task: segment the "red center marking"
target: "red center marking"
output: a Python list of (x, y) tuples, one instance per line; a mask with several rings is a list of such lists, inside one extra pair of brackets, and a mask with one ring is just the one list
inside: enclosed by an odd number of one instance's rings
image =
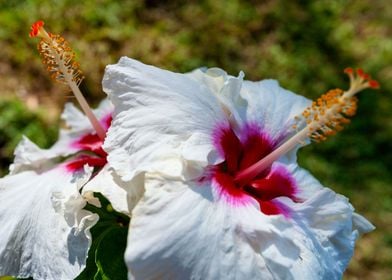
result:
[[(86, 164), (93, 167), (103, 167), (107, 162), (107, 154), (102, 148), (103, 142), (96, 133), (91, 133), (82, 136), (81, 138), (76, 141), (72, 143), (72, 146), (77, 148), (82, 154), (74, 159), (73, 159), (66, 164), (67, 170), (73, 172), (82, 168)], [(101, 123), (103, 127), (107, 130), (111, 123), (112, 119), (111, 114), (102, 118)]]
[(262, 172), (250, 181), (238, 183), (234, 181), (235, 174), (251, 165), (267, 155), (274, 149), (275, 144), (268, 136), (255, 126), (249, 125), (243, 132), (241, 136), (242, 142), (231, 127), (221, 127), (217, 129), (214, 138), (215, 145), (225, 160), (214, 168), (212, 179), (220, 186), (222, 195), (229, 196), (230, 201), (240, 200), (245, 196), (250, 196), (257, 200), (263, 213), (269, 215), (283, 214), (288, 215), (288, 210), (280, 203), (273, 199), (280, 197), (287, 197), (296, 202), (300, 201), (296, 196), (297, 188), (291, 174), (287, 171), (283, 165), (275, 164), (270, 168)]

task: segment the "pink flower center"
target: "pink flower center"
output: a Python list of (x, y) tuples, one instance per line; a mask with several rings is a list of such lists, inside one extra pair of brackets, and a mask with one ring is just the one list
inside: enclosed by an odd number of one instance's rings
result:
[(270, 153), (276, 147), (277, 141), (273, 141), (260, 129), (255, 125), (249, 125), (240, 133), (242, 137), (238, 137), (231, 127), (224, 126), (217, 129), (214, 135), (214, 142), (216, 147), (225, 161), (214, 167), (212, 178), (220, 190), (220, 194), (226, 198), (230, 202), (236, 204), (246, 202), (251, 197), (255, 199), (260, 205), (260, 209), (264, 214), (271, 215), (281, 214), (288, 215), (288, 209), (275, 198), (286, 197), (295, 202), (300, 202), (296, 196), (297, 188), (295, 181), (288, 170), (282, 164), (276, 163), (266, 169), (253, 178), (245, 182), (235, 182), (234, 177), (240, 171), (250, 166)]
[[(83, 136), (71, 144), (73, 147), (79, 150), (80, 155), (66, 164), (67, 170), (73, 172), (82, 168), (86, 164), (92, 167), (102, 168), (107, 162), (107, 154), (102, 148), (103, 142), (100, 138), (96, 133), (90, 133)], [(111, 113), (103, 118), (100, 122), (102, 126), (106, 131), (110, 126), (112, 120)]]

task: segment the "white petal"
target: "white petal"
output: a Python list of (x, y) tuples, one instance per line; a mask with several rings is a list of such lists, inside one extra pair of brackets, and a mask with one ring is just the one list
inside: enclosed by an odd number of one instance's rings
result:
[(97, 221), (98, 216), (82, 209), (86, 203), (81, 197), (78, 190), (90, 175), (89, 170), (75, 174), (69, 173), (63, 167), (58, 168), (39, 174), (33, 171), (27, 171), (14, 175), (10, 175), (0, 179), (0, 221), (1, 225), (0, 244), (0, 275), (12, 275), (24, 278), (31, 277), (35, 279), (73, 279), (84, 269), (88, 250), (91, 240), (89, 229)]
[(84, 114), (72, 103), (66, 103), (64, 106), (64, 110), (62, 114), (61, 115), (61, 119), (65, 121), (67, 127), (80, 131), (81, 130), (85, 130), (88, 126), (89, 128), (88, 120)]
[[(342, 272), (339, 266), (334, 264), (341, 259), (335, 256), (336, 251), (330, 251), (330, 244), (324, 244), (325, 240), (329, 240), (341, 238), (341, 241), (352, 242), (352, 235), (334, 236), (335, 225), (326, 224), (325, 227), (332, 226), (331, 232), (325, 232), (309, 223), (306, 216), (302, 216), (302, 210), (298, 210), (298, 219), (289, 219), (281, 215), (267, 216), (261, 213), (256, 205), (251, 202), (235, 206), (220, 198), (214, 187), (203, 184), (177, 181), (167, 181), (163, 179), (148, 177), (146, 181), (146, 193), (134, 210), (128, 238), (128, 244), (125, 257), (131, 279), (296, 279), (300, 274), (302, 279), (338, 279)], [(314, 212), (330, 207), (327, 218), (336, 216), (342, 208), (335, 210), (336, 202), (316, 197), (305, 207), (318, 206), (313, 201), (324, 202)], [(340, 222), (349, 223), (350, 220), (340, 219)]]
[[(339, 279), (345, 270), (353, 254), (355, 242), (358, 236), (358, 231), (353, 228), (353, 209), (351, 205), (345, 197), (341, 196), (326, 188), (324, 188), (316, 193), (304, 203), (300, 203), (289, 206), (294, 210), (293, 219), (297, 225), (314, 237), (320, 244), (319, 254), (324, 257), (329, 268), (329, 272), (335, 276), (331, 279)], [(292, 203), (287, 201), (287, 205)]]
[[(227, 122), (217, 99), (209, 88), (186, 75), (171, 72), (143, 64), (137, 61), (124, 57), (115, 65), (107, 66), (103, 82), (103, 87), (115, 106), (114, 119), (106, 140), (104, 146), (109, 155), (108, 160), (110, 164), (125, 181), (131, 180), (137, 173), (147, 170), (161, 170), (166, 166), (162, 161), (168, 158), (181, 157), (198, 162), (204, 166), (211, 160), (215, 162), (219, 159), (212, 146), (211, 136), (215, 124)], [(189, 153), (189, 145), (199, 150), (197, 153)], [(198, 143), (196, 148), (194, 143)]]
[(359, 232), (359, 234), (367, 233), (374, 230), (375, 228), (375, 226), (362, 216), (356, 213), (353, 213), (353, 228)]
[(114, 171), (110, 170), (107, 164), (102, 170), (83, 187), (82, 193), (84, 196), (89, 194), (89, 192), (99, 192), (103, 194), (110, 202), (115, 210), (130, 216), (132, 211), (136, 204), (144, 193), (143, 183), (143, 179), (144, 179), (142, 174), (136, 177), (130, 182), (125, 183)]
[(14, 152), (15, 158), (14, 163), (10, 165), (10, 173), (13, 174), (27, 170), (33, 169), (40, 172), (54, 165), (54, 163), (50, 160), (57, 157), (57, 153), (52, 150), (45, 150), (40, 148), (34, 143), (26, 137), (24, 135), (22, 139), (18, 144)]
[[(59, 135), (57, 142), (49, 149), (42, 149), (40, 148), (26, 137), (24, 136), (16, 148), (14, 153), (15, 155), (14, 163), (10, 166), (10, 173), (15, 174), (23, 171), (32, 170), (40, 172), (54, 165), (54, 160), (58, 157), (63, 157), (71, 155), (79, 151), (82, 148), (72, 144), (86, 135), (94, 132), (94, 131), (86, 116), (81, 113), (73, 104), (67, 102), (62, 117), (70, 128), (66, 129), (61, 129)], [(107, 119), (111, 116), (113, 109), (111, 102), (107, 99), (105, 99), (100, 104), (97, 109), (93, 110), (94, 113), (101, 122), (103, 126), (107, 129)]]
[(229, 75), (223, 70), (219, 68), (209, 68), (204, 71), (200, 69), (198, 69), (186, 74), (187, 75), (203, 84), (212, 91), (219, 101), (221, 106), (223, 107), (227, 114), (228, 119), (233, 119), (237, 123), (241, 124), (241, 116), (245, 110), (247, 103), (240, 94), (243, 82), (244, 73), (240, 72), (238, 77), (236, 77)]
[[(92, 126), (87, 117), (72, 103), (66, 103), (61, 117), (65, 122), (65, 123), (70, 130), (76, 132), (80, 132), (91, 133), (93, 130)], [(103, 119), (109, 115), (113, 112), (113, 106), (108, 99), (104, 99), (104, 100), (100, 102), (99, 106), (92, 111), (97, 118), (99, 120)]]
[(354, 212), (353, 208), (346, 197), (335, 193), (331, 190), (322, 186), (309, 172), (301, 168), (296, 164), (291, 163), (285, 166), (293, 176), (296, 182), (298, 190), (298, 198), (304, 201), (303, 203), (296, 203), (286, 200), (286, 204), (293, 210), (293, 219), (297, 221), (299, 226), (310, 229), (320, 243), (321, 247), (326, 260), (332, 260), (330, 265), (330, 272), (339, 278), (346, 268), (353, 254), (355, 242), (359, 233), (365, 233), (374, 230), (374, 226), (363, 217)]
[[(65, 122), (68, 127), (67, 129), (61, 129), (59, 135), (58, 140), (49, 150), (57, 154), (57, 156), (67, 156), (80, 151), (80, 147), (78, 145), (74, 145), (74, 142), (91, 133), (95, 133), (95, 131), (88, 119), (84, 114), (71, 103), (67, 103), (65, 106), (64, 111), (61, 117)], [(104, 99), (99, 105), (93, 112), (96, 117), (101, 124), (104, 129), (108, 129), (108, 125), (107, 120), (110, 119), (113, 111), (113, 105), (108, 99)]]
[(184, 74), (195, 80), (199, 82), (203, 83), (215, 94), (219, 93), (227, 80), (228, 76), (228, 74), (223, 70), (219, 68), (199, 68), (187, 73)]
[(81, 132), (72, 132), (64, 130), (60, 130), (58, 141), (49, 149), (42, 149), (26, 137), (24, 135), (14, 152), (15, 157), (13, 164), (10, 165), (10, 174), (16, 174), (25, 171), (32, 170), (37, 172), (41, 172), (49, 168), (54, 166), (56, 162), (56, 158), (68, 156), (77, 152), (81, 149), (71, 144), (85, 135)]
[(311, 104), (311, 101), (290, 91), (286, 90), (279, 86), (278, 82), (274, 80), (264, 80), (259, 82), (244, 81), (241, 92), (241, 96), (246, 100), (248, 104), (246, 112), (245, 120), (259, 124), (268, 133), (270, 137), (277, 139), (287, 136), (288, 132), (293, 132), (291, 128), (294, 123), (295, 116), (300, 116), (303, 110)]
[(300, 200), (304, 201), (314, 196), (316, 193), (324, 188), (318, 180), (310, 174), (310, 172), (298, 166), (297, 162), (293, 162), (284, 157), (279, 160), (279, 164), (282, 164), (293, 177), (296, 183), (298, 192), (297, 191), (297, 196)]

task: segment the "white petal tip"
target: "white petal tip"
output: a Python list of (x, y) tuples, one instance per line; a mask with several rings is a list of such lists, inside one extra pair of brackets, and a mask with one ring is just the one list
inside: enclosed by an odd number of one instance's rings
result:
[(376, 227), (365, 218), (362, 216), (356, 213), (353, 213), (353, 228), (357, 230), (360, 234), (367, 233), (373, 231)]

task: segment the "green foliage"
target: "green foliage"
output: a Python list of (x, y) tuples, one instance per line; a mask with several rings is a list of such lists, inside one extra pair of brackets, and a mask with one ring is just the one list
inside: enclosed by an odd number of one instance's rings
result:
[(126, 246), (129, 218), (123, 214), (113, 211), (109, 203), (101, 194), (95, 194), (100, 200), (102, 207), (100, 208), (90, 205), (85, 208), (99, 215), (99, 222), (91, 229), (92, 237), (92, 244), (89, 251), (86, 268), (76, 279), (79, 280), (114, 280), (127, 279), (127, 269), (124, 262), (124, 254)]
[[(103, 0), (95, 1), (57, 0), (54, 6), (52, 1), (27, 0), (23, 1), (0, 1), (0, 41), (2, 45), (0, 56), (0, 82), (2, 92), (18, 93), (22, 84), (25, 91), (41, 96), (50, 95), (50, 100), (56, 100), (45, 108), (62, 107), (65, 89), (50, 81), (35, 49), (36, 41), (28, 38), (29, 27), (36, 19), (43, 19), (52, 33), (60, 33), (69, 41), (77, 53), (86, 77), (82, 89), (95, 104), (102, 98), (101, 81), (105, 65), (118, 61), (120, 56), (125, 55), (162, 67), (181, 72), (202, 66), (219, 66), (235, 76), (241, 70), (245, 71), (247, 79), (258, 80), (265, 78), (277, 78), (283, 86), (313, 99), (330, 88), (341, 87), (346, 89), (347, 81), (341, 70), (348, 66), (362, 67), (380, 81), (381, 86), (380, 93), (367, 91), (360, 95), (359, 112), (347, 129), (323, 143), (310, 145), (299, 152), (300, 165), (311, 171), (322, 183), (349, 197), (356, 209), (370, 219), (377, 227), (376, 232), (366, 236), (360, 241), (353, 261), (346, 275), (347, 279), (387, 279), (392, 274), (392, 224), (391, 220), (392, 200), (392, 152), (392, 103), (390, 95), (392, 91), (392, 45), (390, 23), (392, 16), (392, 6), (385, 1), (360, 0), (354, 1), (330, 0), (302, 1), (269, 0), (263, 1), (217, 0), (187, 1), (129, 0), (120, 1)], [(31, 113), (25, 108), (19, 110), (17, 105), (0, 106), (0, 126), (1, 168), (4, 173), (12, 157), (12, 150), (24, 132), (35, 141), (44, 146), (50, 144), (55, 135), (40, 114)]]
[(8, 167), (12, 160), (13, 150), (24, 135), (34, 140), (36, 144), (42, 147), (47, 147), (52, 144), (57, 134), (58, 127), (54, 126), (50, 126), (41, 113), (38, 112), (34, 113), (28, 110), (22, 102), (17, 100), (0, 100), (0, 156), (2, 159), (0, 163), (0, 175), (7, 172)]
[(126, 242), (128, 229), (123, 227), (112, 227), (105, 232), (103, 237), (96, 251), (96, 264), (98, 268), (98, 272), (95, 276), (95, 279), (114, 279), (127, 279), (127, 269), (124, 264), (124, 254), (126, 246)]

